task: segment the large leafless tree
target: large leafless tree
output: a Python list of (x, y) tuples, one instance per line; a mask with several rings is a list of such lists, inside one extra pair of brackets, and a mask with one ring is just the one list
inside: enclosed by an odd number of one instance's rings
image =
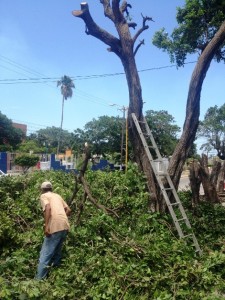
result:
[[(129, 137), (132, 144), (136, 162), (146, 175), (149, 189), (151, 193), (151, 199), (155, 206), (155, 210), (159, 210), (163, 206), (159, 196), (158, 188), (148, 159), (139, 137), (135, 128), (131, 117), (131, 113), (135, 113), (138, 119), (142, 120), (143, 116), (142, 112), (143, 104), (141, 85), (135, 60), (135, 56), (143, 42), (143, 41), (138, 42), (138, 39), (143, 32), (149, 28), (147, 21), (153, 21), (151, 17), (143, 16), (142, 26), (136, 30), (137, 25), (134, 21), (130, 22), (128, 17), (131, 6), (127, 1), (113, 0), (100, 0), (103, 7), (105, 16), (111, 20), (115, 26), (118, 36), (114, 36), (106, 30), (98, 26), (91, 16), (87, 2), (81, 2), (81, 10), (74, 10), (73, 15), (82, 19), (86, 26), (86, 34), (94, 36), (109, 46), (108, 50), (116, 54), (121, 61), (125, 71), (129, 93), (129, 110), (128, 114), (129, 128)], [(174, 181), (175, 186), (178, 185), (184, 163), (190, 148), (194, 140), (198, 124), (200, 95), (203, 82), (211, 61), (217, 49), (225, 39), (225, 21), (215, 36), (206, 47), (198, 61), (191, 80), (187, 102), (186, 117), (182, 136), (173, 155), (169, 170), (170, 174)], [(131, 34), (131, 29), (134, 30), (134, 35)]]

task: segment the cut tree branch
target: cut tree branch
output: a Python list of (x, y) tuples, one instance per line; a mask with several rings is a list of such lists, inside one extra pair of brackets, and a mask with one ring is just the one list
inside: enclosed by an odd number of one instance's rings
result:
[(120, 40), (112, 35), (108, 32), (97, 25), (94, 21), (89, 11), (88, 3), (86, 2), (82, 2), (81, 5), (81, 10), (76, 10), (72, 11), (73, 16), (81, 18), (85, 22), (86, 28), (86, 33), (95, 37), (103, 42), (108, 45), (109, 45), (112, 51), (119, 55), (120, 49), (121, 47)]
[(138, 24), (134, 22), (131, 22), (127, 23), (129, 27), (131, 27), (135, 30), (137, 25)]
[(110, 5), (110, 1), (108, 0), (100, 0), (100, 3), (103, 5), (104, 9), (104, 13), (106, 17), (107, 17), (114, 22), (114, 18), (115, 20), (112, 9)]
[(128, 1), (124, 0), (120, 8), (120, 10), (122, 14), (126, 13), (127, 18), (129, 15), (128, 7), (131, 8), (133, 7), (128, 3), (126, 2)]
[(146, 24), (147, 21), (151, 21), (154, 22), (154, 20), (150, 17), (146, 17), (148, 16), (144, 17), (142, 14), (143, 21), (142, 25), (142, 29), (141, 27), (134, 36), (133, 39), (133, 43), (135, 43), (137, 39), (142, 33), (144, 31), (148, 29), (150, 27), (147, 25)]
[(142, 45), (144, 45), (144, 40), (145, 39), (141, 40), (135, 49), (134, 53), (134, 57), (141, 46)]
[(93, 205), (94, 203), (94, 207), (95, 206), (99, 209), (101, 209), (104, 213), (116, 216), (118, 218), (119, 218), (118, 214), (113, 210), (108, 208), (107, 207), (103, 205), (98, 203), (96, 199), (92, 196), (87, 183), (84, 177), (81, 177), (81, 181), (84, 188), (86, 195), (87, 193), (88, 198)]
[(79, 189), (78, 184), (79, 183), (81, 183), (83, 185), (84, 191), (84, 200), (80, 207), (80, 213), (81, 215), (81, 210), (83, 210), (86, 198), (89, 199), (92, 204), (99, 209), (103, 210), (106, 214), (114, 215), (115, 217), (119, 218), (118, 214), (112, 209), (110, 209), (101, 204), (98, 203), (96, 199), (92, 196), (87, 182), (84, 177), (84, 175), (87, 169), (89, 158), (90, 160), (90, 149), (87, 143), (85, 143), (85, 147), (84, 152), (85, 150), (85, 155), (79, 175), (76, 175), (75, 173), (75, 187), (72, 196), (70, 200), (70, 204), (71, 204), (77, 193)]
[(117, 21), (119, 22), (123, 19), (123, 15), (120, 10), (120, 5), (119, 7), (120, 0), (112, 0), (112, 8), (116, 21), (117, 23)]

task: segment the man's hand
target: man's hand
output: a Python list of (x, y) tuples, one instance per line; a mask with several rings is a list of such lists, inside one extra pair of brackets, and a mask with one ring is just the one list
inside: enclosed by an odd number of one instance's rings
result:
[(46, 237), (47, 237), (51, 235), (49, 229), (47, 225), (44, 225), (44, 233)]

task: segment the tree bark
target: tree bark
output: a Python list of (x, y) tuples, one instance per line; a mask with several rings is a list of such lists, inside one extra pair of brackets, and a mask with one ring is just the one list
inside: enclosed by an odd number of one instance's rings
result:
[(196, 207), (199, 204), (200, 200), (200, 187), (201, 183), (200, 170), (200, 165), (198, 161), (196, 160), (192, 160), (194, 161), (190, 163), (189, 169), (190, 173), (189, 175), (190, 185), (192, 193), (192, 207)]
[(108, 50), (115, 53), (120, 59), (124, 68), (128, 85), (129, 95), (128, 125), (129, 137), (134, 153), (135, 160), (138, 164), (140, 168), (145, 174), (147, 178), (147, 183), (151, 196), (152, 203), (151, 207), (158, 211), (161, 204), (158, 201), (158, 192), (156, 182), (148, 159), (141, 141), (134, 124), (130, 113), (135, 113), (137, 119), (142, 120), (143, 117), (142, 112), (143, 104), (141, 84), (140, 81), (135, 60), (134, 49), (134, 45), (138, 37), (144, 30), (149, 29), (145, 22), (152, 18), (144, 17), (142, 26), (132, 39), (129, 28), (129, 24), (123, 15), (123, 5), (119, 6), (120, 0), (113, 0), (111, 6), (109, 0), (101, 0), (102, 5), (103, 4), (105, 16), (109, 18), (114, 24), (117, 30), (119, 39), (115, 37), (97, 25), (93, 20), (90, 14), (88, 5), (87, 3), (82, 5), (80, 11), (73, 11), (73, 15), (82, 18), (86, 25), (86, 33), (96, 37), (110, 47)]
[(220, 193), (224, 193), (224, 187), (225, 171), (225, 161), (223, 161), (220, 172), (218, 176), (217, 189), (218, 192)]
[[(215, 179), (212, 181), (213, 176), (216, 177), (215, 175), (216, 171), (212, 170), (213, 173), (215, 173), (211, 176), (209, 172), (208, 165), (208, 160), (207, 156), (203, 154), (200, 163), (201, 167), (200, 170), (200, 174), (204, 191), (205, 196), (205, 200), (211, 203), (220, 203), (220, 200), (217, 193), (216, 188)], [(216, 167), (213, 167), (218, 170), (217, 166), (215, 164)]]
[(218, 48), (224, 43), (225, 39), (225, 20), (216, 34), (206, 47), (199, 58), (192, 75), (189, 87), (186, 109), (186, 115), (182, 134), (180, 139), (175, 149), (171, 159), (168, 171), (174, 183), (175, 187), (178, 187), (179, 182), (185, 161), (187, 157), (191, 147), (194, 142), (199, 122), (200, 106), (200, 99), (202, 86), (207, 72), (210, 66), (210, 64)]

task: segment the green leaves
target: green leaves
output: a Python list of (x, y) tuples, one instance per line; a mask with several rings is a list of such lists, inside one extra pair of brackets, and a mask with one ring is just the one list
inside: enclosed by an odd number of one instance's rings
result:
[(32, 167), (36, 165), (39, 160), (39, 157), (34, 155), (24, 154), (21, 155), (16, 157), (14, 161), (15, 164), (21, 166), (23, 168), (23, 172), (26, 173), (30, 167)]
[(210, 107), (207, 111), (204, 117), (204, 119), (200, 124), (198, 131), (198, 135), (205, 138), (206, 139), (206, 143), (201, 146), (201, 149), (207, 150), (212, 149), (216, 150), (217, 152), (218, 157), (224, 160), (225, 158), (225, 108), (225, 104), (220, 107), (219, 108), (216, 104), (214, 107)]
[[(222, 206), (211, 207), (202, 205), (195, 210), (195, 215), (188, 211), (189, 217), (203, 249), (203, 258), (196, 257), (192, 248), (179, 239), (170, 217), (166, 215), (155, 214), (147, 211), (149, 196), (146, 191), (142, 176), (138, 171), (136, 167), (131, 165), (126, 173), (118, 172), (87, 172), (86, 177), (95, 198), (101, 203), (117, 211), (119, 219), (109, 216), (98, 210), (90, 203), (86, 201), (79, 226), (76, 222), (79, 211), (79, 203), (83, 198), (82, 188), (78, 193), (70, 220), (71, 228), (63, 252), (63, 259), (60, 268), (51, 268), (48, 279), (39, 282), (33, 279), (36, 271), (38, 257), (43, 237), (42, 227), (43, 221), (41, 209), (38, 202), (40, 183), (45, 180), (50, 180), (59, 193), (64, 197), (72, 192), (74, 181), (72, 174), (51, 171), (45, 172), (35, 172), (26, 176), (10, 177), (0, 181), (0, 217), (2, 221), (0, 225), (0, 235), (4, 240), (0, 247), (0, 296), (1, 300), (22, 299), (48, 300), (63, 299), (125, 299), (129, 300), (138, 299), (179, 299), (183, 300), (222, 299), (221, 294), (225, 287), (224, 283), (225, 275), (225, 257), (223, 245), (225, 223), (224, 210)], [(190, 193), (183, 193), (182, 200), (186, 205), (190, 200)]]
[(0, 151), (8, 151), (12, 149), (15, 149), (18, 144), (21, 143), (22, 139), (24, 138), (24, 134), (22, 131), (22, 130), (15, 128), (12, 126), (12, 121), (5, 116), (7, 115), (5, 115), (0, 112)]
[[(164, 51), (167, 51), (172, 62), (176, 62), (177, 66), (183, 66), (188, 54), (201, 54), (219, 29), (225, 18), (225, 4), (223, 0), (186, 0), (184, 7), (177, 9), (177, 17), (178, 27), (174, 29), (170, 37), (168, 33), (163, 29), (157, 32), (156, 33), (153, 39), (153, 44)], [(219, 48), (215, 55), (217, 62), (225, 60), (224, 51), (224, 44)]]

